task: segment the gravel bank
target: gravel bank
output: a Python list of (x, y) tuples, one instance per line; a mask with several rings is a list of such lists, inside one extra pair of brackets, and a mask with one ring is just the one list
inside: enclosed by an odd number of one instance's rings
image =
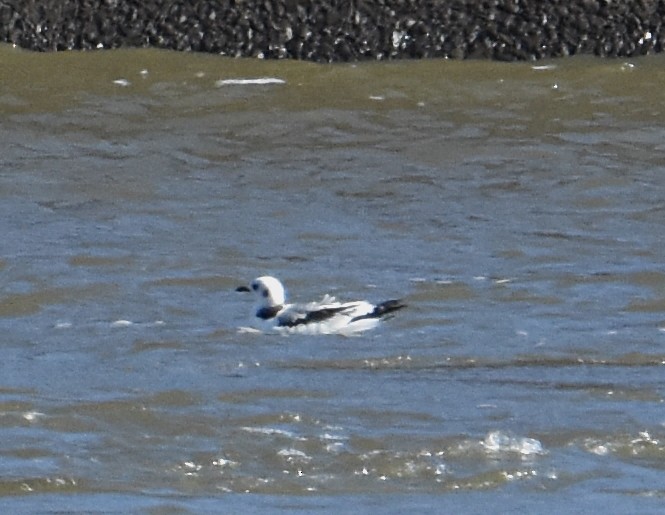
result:
[(447, 0), (75, 0), (0, 0), (0, 40), (38, 51), (130, 47), (154, 47), (216, 53), (232, 56), (305, 59), (319, 62), (429, 57), (450, 58), (482, 58), (502, 60), (526, 60), (581, 54), (618, 57), (660, 52), (665, 44), (665, 1), (661, 0)]

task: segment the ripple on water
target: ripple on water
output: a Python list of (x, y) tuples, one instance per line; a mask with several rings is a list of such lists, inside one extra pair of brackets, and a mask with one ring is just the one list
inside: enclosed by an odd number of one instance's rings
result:
[(536, 439), (504, 434), (498, 431), (490, 433), (483, 439), (470, 439), (463, 437), (442, 438), (428, 443), (416, 437), (406, 440), (391, 437), (386, 440), (377, 440), (353, 434), (338, 428), (344, 435), (334, 435), (336, 445), (331, 446), (329, 433), (310, 433), (302, 426), (297, 433), (277, 428), (262, 427), (248, 432), (252, 435), (251, 442), (237, 440), (234, 446), (227, 446), (221, 455), (201, 455), (179, 466), (177, 470), (191, 479), (205, 483), (216, 479), (220, 490), (235, 491), (303, 493), (315, 491), (326, 493), (349, 493), (367, 491), (397, 492), (404, 491), (436, 491), (496, 488), (512, 480), (534, 479), (552, 481), (552, 474), (546, 471), (545, 463), (538, 463), (539, 456), (547, 454)]

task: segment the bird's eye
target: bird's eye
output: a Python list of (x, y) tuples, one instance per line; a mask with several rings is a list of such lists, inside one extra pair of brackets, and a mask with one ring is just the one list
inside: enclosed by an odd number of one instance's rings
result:
[(252, 282), (251, 287), (253, 291), (257, 291), (258, 289), (258, 285), (257, 283), (253, 283)]

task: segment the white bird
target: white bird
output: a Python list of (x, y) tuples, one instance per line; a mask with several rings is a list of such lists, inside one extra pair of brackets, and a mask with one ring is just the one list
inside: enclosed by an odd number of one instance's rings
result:
[(246, 292), (253, 291), (259, 297), (255, 316), (271, 329), (284, 334), (335, 334), (350, 335), (374, 328), (383, 318), (406, 306), (399, 300), (389, 300), (375, 305), (366, 301), (338, 302), (333, 296), (325, 295), (321, 301), (304, 304), (286, 304), (285, 288), (277, 278), (270, 276), (262, 276), (253, 280), (249, 287), (239, 286), (236, 291)]

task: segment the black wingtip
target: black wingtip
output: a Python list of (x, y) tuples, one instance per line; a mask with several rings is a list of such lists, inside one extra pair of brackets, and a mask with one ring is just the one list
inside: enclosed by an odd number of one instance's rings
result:
[(377, 305), (372, 313), (372, 316), (377, 318), (382, 317), (398, 310), (406, 307), (407, 305), (398, 299), (391, 299), (383, 302)]
[(250, 292), (251, 290), (246, 286), (239, 286), (234, 290), (237, 292)]

